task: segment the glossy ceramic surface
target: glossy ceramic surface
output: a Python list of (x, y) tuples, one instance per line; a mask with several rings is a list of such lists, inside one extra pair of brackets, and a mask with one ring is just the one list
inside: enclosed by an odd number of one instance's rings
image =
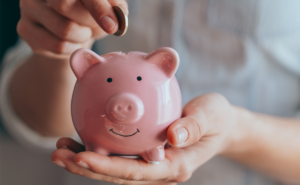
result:
[(166, 143), (166, 132), (169, 125), (181, 116), (182, 103), (180, 90), (176, 79), (174, 75), (179, 65), (179, 58), (177, 52), (171, 48), (161, 48), (149, 54), (138, 52), (130, 52), (127, 54), (120, 52), (109, 53), (101, 56), (87, 49), (80, 49), (74, 52), (70, 59), (71, 67), (77, 79), (73, 94), (72, 103), (72, 116), (75, 127), (87, 150), (96, 152), (105, 155), (117, 154), (126, 155), (139, 155), (144, 159), (150, 163), (156, 164), (165, 158), (164, 147)]

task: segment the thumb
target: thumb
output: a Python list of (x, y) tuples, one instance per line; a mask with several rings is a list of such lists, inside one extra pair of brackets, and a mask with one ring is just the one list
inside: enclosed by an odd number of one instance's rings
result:
[(112, 7), (116, 5), (119, 5), (125, 8), (126, 13), (128, 14), (128, 8), (127, 4), (125, 0), (108, 0), (110, 1), (104, 0), (81, 0), (84, 5), (86, 8), (90, 13), (95, 20), (106, 33), (111, 34), (115, 33), (118, 29), (119, 25), (117, 17), (114, 12)]
[(171, 145), (176, 148), (180, 148), (188, 146), (193, 144), (199, 141), (203, 135), (207, 132), (208, 128), (208, 122), (204, 113), (195, 113), (197, 114), (190, 115), (177, 120), (170, 125), (167, 132), (167, 139), (170, 145)]

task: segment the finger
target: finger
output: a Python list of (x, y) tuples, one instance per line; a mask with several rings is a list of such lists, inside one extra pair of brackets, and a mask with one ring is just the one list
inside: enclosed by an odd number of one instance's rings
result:
[(56, 150), (52, 153), (51, 158), (52, 162), (59, 166), (64, 168), (70, 172), (71, 173), (79, 175), (92, 179), (97, 180), (110, 182), (122, 184), (124, 183), (124, 180), (99, 174), (96, 174), (86, 169), (80, 167), (73, 162), (73, 159), (76, 154), (73, 152), (67, 149), (58, 149), (60, 150)]
[(193, 144), (201, 139), (204, 135), (210, 136), (220, 134), (224, 130), (224, 126), (223, 122), (232, 119), (232, 110), (230, 104), (225, 97), (219, 94), (214, 93), (210, 93), (198, 97), (192, 100), (184, 107), (183, 112), (183, 118), (176, 121), (169, 127), (167, 133), (167, 137), (169, 142), (173, 147), (177, 147), (182, 148)]
[(171, 167), (172, 169), (173, 165), (167, 158), (158, 165), (152, 165), (148, 163), (141, 159), (137, 160), (131, 159), (127, 159), (119, 157), (113, 156), (106, 156), (102, 155), (92, 152), (81, 152), (74, 157), (74, 162), (80, 166), (84, 168), (88, 169), (95, 173), (106, 175), (127, 180), (140, 181), (149, 181), (164, 180), (174, 174), (169, 173)]
[(64, 41), (58, 38), (50, 32), (44, 28), (30, 21), (30, 20), (23, 17), (19, 22), (17, 26), (17, 29), (19, 34), (30, 46), (34, 52), (46, 51), (50, 51), (59, 54), (69, 54), (76, 50), (77, 49), (81, 48), (81, 44), (71, 43), (73, 42)]
[[(118, 20), (112, 8), (112, 6), (115, 4), (111, 5), (107, 0), (82, 0), (82, 1), (84, 5), (88, 10), (91, 14), (95, 20), (100, 26), (103, 30), (109, 34), (112, 34), (116, 32), (118, 28)], [(122, 0), (118, 1), (112, 1), (112, 3), (120, 2), (119, 3), (120, 5), (124, 7), (126, 7), (127, 6), (126, 1), (120, 1)]]
[(63, 148), (67, 148), (72, 151), (76, 153), (78, 153), (84, 151), (85, 151), (85, 147), (81, 144), (70, 138), (64, 137), (62, 138), (61, 138), (57, 141), (56, 145), (57, 149)]
[(219, 140), (213, 137), (203, 137), (200, 141), (190, 146), (183, 148), (168, 148), (166, 151), (166, 157), (173, 163), (177, 163), (177, 168), (179, 169), (177, 173), (179, 175), (174, 178), (175, 183), (176, 182), (183, 182), (187, 181), (190, 177), (190, 175), (202, 165), (212, 158), (212, 157), (216, 155), (218, 147)]
[(82, 44), (82, 48), (86, 48), (91, 49), (95, 41), (95, 39), (91, 39), (86, 42)]
[(179, 119), (172, 123), (168, 129), (167, 134), (167, 138), (169, 143), (174, 147), (180, 148), (188, 146), (193, 144), (199, 141), (212, 127), (215, 117), (217, 117), (217, 111), (222, 105), (224, 101), (220, 101), (221, 98), (217, 95), (211, 94), (207, 94), (192, 100), (184, 107), (183, 112), (183, 118)]
[(101, 27), (97, 25), (97, 27), (92, 28), (92, 37), (95, 39), (101, 39), (105, 37), (106, 35), (107, 37), (107, 34)]
[(125, 1), (127, 0), (108, 0), (108, 1), (111, 5), (112, 7), (118, 5), (122, 7), (125, 11), (126, 14), (129, 15), (128, 6), (127, 2)]
[[(45, 10), (44, 8), (44, 13), (38, 18), (40, 23), (47, 29), (55, 35), (61, 39), (64, 40), (77, 43), (81, 43), (86, 41), (91, 38), (92, 34), (92, 32), (91, 28), (77, 24), (77, 23), (66, 18), (60, 15), (51, 9), (50, 8), (46, 8)], [(51, 19), (48, 18), (51, 17)]]
[(177, 120), (173, 123), (171, 125), (168, 129), (167, 134), (167, 139), (171, 146), (179, 148), (185, 147), (191, 145), (200, 140), (201, 137), (206, 133), (207, 129), (207, 124), (208, 124), (205, 116), (203, 115), (201, 116), (192, 116), (184, 117), (178, 120)]
[(64, 40), (77, 43), (81, 43), (87, 41), (92, 36), (92, 32), (91, 28), (84, 26), (78, 24), (61, 15), (56, 12), (51, 8), (44, 3), (45, 2), (36, 1), (35, 3), (31, 3), (31, 4), (27, 6), (25, 10), (23, 10), (23, 14), (26, 14), (27, 17), (29, 17), (36, 22), (40, 24), (59, 38), (63, 40)]
[(89, 12), (84, 6), (80, 0), (47, 0), (47, 2), (48, 6), (52, 7), (55, 11), (62, 15), (79, 24), (93, 28), (98, 26), (97, 22), (94, 19)]
[(82, 176), (92, 179), (96, 180), (105, 181), (117, 184), (138, 185), (148, 184), (169, 185), (174, 185), (174, 183), (169, 182), (157, 182), (137, 181), (129, 181), (114, 177), (94, 173), (86, 169), (79, 166), (74, 163), (73, 159), (76, 154), (73, 152), (67, 149), (60, 149), (56, 150), (52, 153), (51, 158), (52, 162), (59, 166), (64, 168), (70, 172), (71, 173)]

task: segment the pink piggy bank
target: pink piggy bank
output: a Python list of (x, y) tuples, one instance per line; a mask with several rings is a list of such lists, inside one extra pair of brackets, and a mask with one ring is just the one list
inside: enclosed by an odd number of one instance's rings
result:
[(164, 47), (156, 50), (149, 54), (138, 52), (130, 52), (127, 54), (120, 52), (113, 52), (100, 56), (93, 52), (87, 49), (80, 49), (74, 52), (70, 59), (71, 67), (77, 79), (74, 89), (72, 100), (72, 117), (75, 127), (85, 146), (87, 151), (93, 151), (100, 154), (107, 155), (117, 154), (126, 157), (140, 156), (149, 163), (153, 164), (157, 164), (165, 158), (164, 146), (167, 142), (166, 138), (166, 134), (168, 126), (177, 119), (181, 117), (182, 106), (181, 95), (178, 83), (174, 75), (179, 65), (179, 58), (177, 52), (171, 48)]

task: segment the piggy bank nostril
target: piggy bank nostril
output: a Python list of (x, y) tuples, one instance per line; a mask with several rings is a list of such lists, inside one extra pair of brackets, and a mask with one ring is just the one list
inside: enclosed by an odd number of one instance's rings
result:
[(119, 105), (115, 106), (115, 111), (120, 112), (118, 111), (122, 111), (123, 107), (122, 105)]
[(133, 109), (133, 105), (129, 105), (128, 106), (127, 105), (125, 109), (128, 113), (129, 112)]

